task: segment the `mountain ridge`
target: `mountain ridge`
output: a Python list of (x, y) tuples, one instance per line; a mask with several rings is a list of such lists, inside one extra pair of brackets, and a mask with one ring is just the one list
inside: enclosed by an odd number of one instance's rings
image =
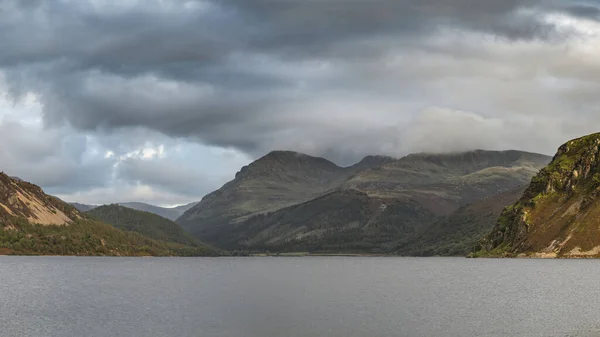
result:
[[(364, 250), (384, 250), (386, 231), (397, 237), (412, 233), (439, 216), (447, 216), (461, 206), (480, 199), (517, 188), (529, 182), (532, 176), (550, 161), (550, 157), (522, 151), (487, 151), (480, 150), (451, 154), (416, 154), (397, 159), (381, 156), (366, 157), (355, 165), (341, 167), (325, 159), (286, 151), (275, 151), (242, 168), (231, 181), (206, 196), (176, 221), (195, 236), (216, 245), (224, 245), (228, 248), (250, 249), (259, 247), (267, 249), (289, 250), (287, 244), (302, 248), (297, 241), (305, 242), (307, 237), (316, 242), (334, 236), (322, 234), (314, 229), (327, 227), (324, 218), (334, 227), (347, 232), (356, 226), (373, 238), (371, 246), (365, 245)], [(323, 208), (319, 203), (324, 200), (332, 206), (344, 208), (357, 207), (364, 210), (355, 214), (356, 218), (345, 218), (348, 223), (341, 223), (332, 215), (335, 210)], [(390, 225), (388, 220), (399, 216), (390, 212), (394, 208), (415, 216), (397, 225)], [(375, 210), (368, 210), (374, 204), (384, 207), (392, 206), (380, 220), (372, 220)], [(308, 223), (297, 223), (289, 214), (298, 214), (298, 206), (313, 217), (304, 217)], [(345, 234), (336, 238), (356, 243), (355, 236)], [(357, 247), (343, 243), (336, 247)], [(319, 244), (310, 244), (311, 249), (317, 249)], [(278, 233), (275, 238), (264, 233)]]

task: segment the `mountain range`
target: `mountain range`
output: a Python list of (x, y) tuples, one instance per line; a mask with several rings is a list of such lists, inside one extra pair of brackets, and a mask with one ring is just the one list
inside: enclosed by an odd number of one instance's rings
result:
[[(70, 205), (45, 194), (39, 187), (5, 175), (6, 200), (0, 203), (0, 216), (4, 210), (3, 226), (20, 234), (5, 241), (3, 247), (14, 253), (56, 253), (55, 241), (40, 249), (35, 241), (27, 243), (21, 239), (44, 238), (49, 230), (67, 233), (67, 239), (80, 224), (84, 227), (75, 231), (98, 238), (104, 247), (113, 244), (95, 233), (96, 229), (105, 234), (108, 227), (123, 249), (108, 250), (94, 245), (82, 247), (81, 239), (69, 249), (69, 254), (114, 255), (211, 255), (224, 253), (218, 249), (247, 252), (363, 253), (414, 255), (463, 255), (469, 252), (479, 239), (491, 231), (506, 206), (516, 201), (536, 174), (550, 162), (551, 158), (543, 155), (519, 151), (477, 151), (440, 154), (412, 154), (402, 158), (369, 155), (354, 165), (341, 167), (325, 159), (289, 151), (274, 151), (242, 168), (231, 181), (198, 202), (175, 208), (165, 208), (134, 202), (99, 206), (74, 203)], [(35, 191), (27, 194), (14, 186), (24, 186)]]
[[(411, 240), (422, 240), (428, 226), (439, 226), (446, 219), (451, 222), (459, 222), (461, 207), (523, 187), (551, 158), (543, 155), (518, 151), (487, 151), (479, 150), (461, 153), (439, 154), (414, 154), (398, 159), (379, 156), (370, 156), (350, 167), (340, 167), (325, 159), (287, 151), (274, 151), (244, 167), (236, 174), (234, 179), (205, 197), (175, 221), (194, 236), (219, 247), (234, 250), (265, 250), (283, 252), (299, 251), (324, 252), (402, 253), (413, 251), (407, 249)], [(485, 228), (489, 230), (493, 224), (488, 217)], [(491, 211), (501, 212), (496, 208)]]

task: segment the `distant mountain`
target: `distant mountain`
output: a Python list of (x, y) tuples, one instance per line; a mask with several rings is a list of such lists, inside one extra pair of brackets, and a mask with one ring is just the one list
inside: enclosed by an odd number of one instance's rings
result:
[(136, 233), (126, 232), (117, 229), (112, 226), (90, 219), (80, 213), (77, 209), (55, 197), (45, 194), (41, 188), (30, 183), (0, 173), (0, 254), (71, 255), (180, 255), (187, 252), (180, 252), (173, 250), (171, 246)]
[(531, 183), (518, 201), (505, 209), (497, 221), (492, 231), (477, 244), (474, 256), (498, 256), (561, 257), (600, 257), (600, 230), (597, 223), (600, 216), (600, 133), (569, 141), (561, 146), (550, 164), (532, 179)]
[(262, 249), (274, 251), (291, 251), (296, 250), (338, 252), (390, 252), (401, 239), (415, 235), (434, 222), (453, 213), (462, 206), (484, 198), (515, 189), (525, 184), (551, 159), (547, 156), (517, 151), (477, 151), (449, 154), (416, 154), (398, 159), (386, 157), (368, 157), (353, 166), (342, 168), (324, 159), (286, 151), (275, 151), (257, 160), (237, 173), (235, 178), (220, 189), (206, 196), (176, 221), (197, 237), (213, 244), (232, 249)]
[(75, 202), (69, 204), (71, 204), (71, 205), (81, 212), (86, 212), (95, 208), (99, 206), (95, 205), (90, 205), (78, 203), (73, 203)]
[[(196, 202), (171, 208), (162, 207), (140, 202), (126, 202), (117, 204), (133, 209), (141, 211), (148, 212), (155, 214), (173, 221), (175, 220), (188, 210), (199, 202)], [(91, 205), (76, 203), (70, 203), (75, 207), (82, 212), (87, 212), (97, 207), (97, 205)]]
[(165, 218), (172, 220), (176, 219), (180, 216), (188, 209), (192, 207), (193, 205), (186, 207), (189, 205), (183, 206), (188, 208), (184, 210), (172, 208), (167, 208), (161, 207), (139, 202), (127, 202), (118, 204), (132, 209), (141, 211), (153, 213)]

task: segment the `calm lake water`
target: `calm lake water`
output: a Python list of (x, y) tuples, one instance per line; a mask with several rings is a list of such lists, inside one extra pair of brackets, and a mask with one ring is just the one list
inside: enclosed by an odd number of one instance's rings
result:
[(600, 260), (492, 260), (453, 258), (366, 258), (344, 257), (274, 258), (85, 258), (63, 257), (0, 257), (0, 336), (195, 336), (218, 337), (268, 337), (485, 336), (600, 336)]

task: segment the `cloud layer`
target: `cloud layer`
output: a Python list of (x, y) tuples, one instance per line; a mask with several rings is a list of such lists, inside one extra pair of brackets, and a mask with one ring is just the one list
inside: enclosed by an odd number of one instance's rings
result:
[(594, 1), (529, 0), (384, 0), (376, 1), (266, 0), (192, 1), (170, 0), (71, 0), (31, 1), (5, 0), (0, 2), (0, 168), (32, 180), (64, 197), (97, 203), (135, 198), (164, 205), (196, 200), (228, 179), (246, 162), (274, 149), (290, 149), (328, 157), (340, 164), (348, 164), (365, 155), (378, 153), (398, 156), (417, 151), (454, 151), (478, 148), (528, 150), (550, 154), (567, 139), (595, 131), (600, 120), (600, 58), (600, 2)]

